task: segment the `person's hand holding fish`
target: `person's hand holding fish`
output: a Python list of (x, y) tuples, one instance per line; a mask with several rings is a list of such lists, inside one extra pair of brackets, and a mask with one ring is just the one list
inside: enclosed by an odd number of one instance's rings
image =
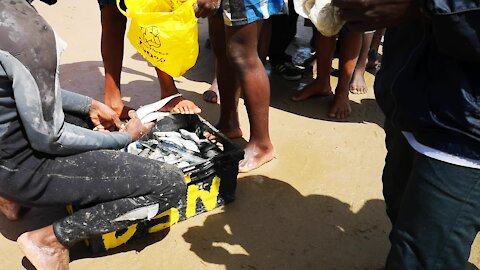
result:
[(126, 124), (121, 127), (119, 131), (122, 132), (126, 132), (130, 134), (132, 138), (132, 142), (137, 140), (147, 133), (153, 128), (155, 124), (151, 122), (144, 124), (141, 121), (137, 116), (136, 112), (134, 110), (130, 110), (128, 114), (130, 118), (130, 119)]
[(107, 132), (116, 130), (120, 129), (122, 123), (119, 118), (115, 111), (103, 103), (96, 100), (92, 100), (92, 104), (90, 105), (89, 114), (91, 120), (95, 127), (94, 130)]

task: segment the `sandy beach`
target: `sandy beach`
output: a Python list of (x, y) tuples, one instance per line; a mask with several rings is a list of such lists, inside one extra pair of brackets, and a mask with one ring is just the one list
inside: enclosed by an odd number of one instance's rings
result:
[[(272, 72), (267, 64), (271, 87), (270, 128), (272, 139), (276, 149), (276, 158), (261, 168), (249, 173), (239, 175), (235, 202), (226, 206), (184, 221), (167, 230), (105, 253), (92, 254), (81, 242), (71, 250), (71, 269), (134, 270), (185, 269), (270, 270), (337, 269), (381, 269), (389, 249), (388, 234), (391, 227), (386, 215), (382, 193), (381, 176), (386, 152), (384, 144), (385, 135), (382, 126), (384, 117), (376, 104), (372, 88), (374, 75), (366, 74), (370, 92), (360, 95), (350, 95), (353, 114), (345, 120), (337, 121), (326, 116), (330, 98), (315, 98), (299, 103), (290, 101), (289, 97), (312, 79), (307, 77), (298, 82), (288, 82)], [(35, 0), (35, 6), (69, 46), (61, 58), (60, 79), (63, 88), (103, 100), (103, 66), (100, 51), (100, 13), (96, 1), (77, 0), (61, 1), (52, 7)], [(65, 213), (64, 208), (49, 209), (31, 209), (21, 221), (11, 222), (0, 216), (0, 252), (2, 260), (0, 269), (32, 269), (14, 241), (21, 233), (50, 224)], [(214, 62), (211, 50), (205, 47), (208, 29), (207, 20), (199, 19), (200, 54), (196, 66), (175, 81), (177, 86), (185, 97), (194, 101), (202, 110), (201, 115), (211, 123), (216, 123), (220, 106), (202, 101), (202, 94), (209, 86), (214, 77)], [(158, 100), (160, 96), (159, 84), (154, 70), (125, 39), (124, 66), (122, 76), (122, 93), (129, 101), (127, 105), (137, 107)], [(290, 49), (294, 53), (297, 46), (306, 46), (311, 35), (311, 28), (303, 27), (303, 19), (299, 19), (297, 39)], [(236, 140), (242, 145), (249, 138), (247, 112), (240, 100), (240, 118), (245, 140)], [(480, 267), (480, 244), (475, 242), (470, 260), (472, 267)], [(332, 87), (336, 86), (336, 78), (332, 76)]]

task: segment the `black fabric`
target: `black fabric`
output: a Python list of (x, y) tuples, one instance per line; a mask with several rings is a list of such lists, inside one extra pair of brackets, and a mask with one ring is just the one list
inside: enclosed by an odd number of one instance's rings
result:
[[(393, 125), (400, 130), (412, 132), (421, 143), (435, 149), (458, 156), (480, 161), (480, 79), (479, 75), (480, 67), (477, 58), (470, 45), (475, 44), (467, 44), (460, 39), (455, 39), (456, 35), (451, 34), (452, 28), (442, 30), (445, 38), (454, 39), (456, 48), (451, 47), (448, 55), (441, 49), (448, 44), (439, 44), (439, 28), (429, 18), (421, 18), (409, 23), (387, 29), (385, 36), (381, 69), (376, 76), (375, 85), (375, 93), (376, 99), (386, 116)], [(463, 62), (452, 54), (460, 55), (468, 51), (473, 62)], [(467, 29), (455, 29), (459, 33), (466, 34)], [(480, 31), (480, 25), (469, 25)], [(471, 40), (475, 38), (469, 31)], [(475, 15), (480, 16), (480, 11)], [(476, 38), (480, 36), (478, 31)]]
[(272, 66), (291, 61), (291, 57), (285, 52), (289, 45), (295, 37), (297, 30), (297, 23), (298, 15), (295, 11), (292, 0), (288, 1), (288, 14), (284, 14), (271, 16), (272, 30), (271, 40), (270, 44), (269, 53), (269, 60)]
[(37, 152), (30, 147), (20, 121), (11, 122), (10, 127), (0, 143), (0, 195), (23, 205), (36, 207), (49, 206), (64, 206), (68, 204), (72, 204), (79, 208), (90, 207), (54, 223), (54, 231), (59, 241), (68, 247), (79, 241), (90, 237), (124, 228), (134, 222), (138, 222), (143, 220), (113, 222), (115, 218), (140, 207), (159, 203), (159, 212), (166, 210), (175, 205), (184, 194), (186, 190), (183, 173), (177, 168), (173, 166), (120, 151), (104, 150), (91, 151), (74, 155), (62, 157), (54, 156)]

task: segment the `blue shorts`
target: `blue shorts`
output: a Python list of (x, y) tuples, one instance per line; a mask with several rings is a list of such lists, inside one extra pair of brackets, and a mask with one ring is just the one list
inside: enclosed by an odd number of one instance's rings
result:
[(282, 0), (222, 0), (221, 7), (223, 13), (223, 17), (225, 25), (232, 26), (237, 26), (246, 25), (254, 22), (259, 20), (263, 20), (268, 18), (273, 15), (282, 14), (286, 14), (288, 9), (288, 5)]

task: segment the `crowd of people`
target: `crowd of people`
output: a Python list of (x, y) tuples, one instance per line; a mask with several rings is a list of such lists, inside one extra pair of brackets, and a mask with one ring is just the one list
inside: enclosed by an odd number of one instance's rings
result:
[[(327, 113), (331, 118), (342, 119), (350, 116), (349, 93), (364, 94), (369, 90), (364, 78), (366, 71), (377, 74), (375, 85), (376, 99), (386, 116), (385, 123), (387, 154), (383, 177), (383, 191), (392, 228), (390, 235), (391, 249), (384, 269), (465, 269), (471, 245), (480, 225), (480, 115), (480, 4), (474, 0), (399, 1), (389, 0), (332, 0), (338, 14), (346, 23), (338, 36), (328, 37), (313, 29), (312, 45), (317, 66), (315, 79), (292, 97), (292, 101), (299, 102), (313, 97), (335, 95)], [(118, 151), (150, 130), (154, 124), (142, 124), (134, 110), (122, 103), (120, 87), (126, 19), (117, 9), (115, 0), (98, 0), (102, 26), (101, 49), (105, 72), (104, 102), (61, 89), (58, 78), (58, 64), (64, 43), (31, 4), (31, 0), (0, 1), (0, 152), (0, 211), (11, 220), (18, 219), (20, 207), (37, 207), (73, 204), (83, 209), (46, 227), (24, 233), (16, 240), (26, 256), (38, 270), (68, 269), (68, 248), (83, 239), (124, 228), (147, 219), (154, 208), (158, 214), (176, 204), (186, 191), (182, 172), (176, 167)], [(243, 137), (239, 121), (238, 104), (241, 95), (244, 99), (250, 125), (250, 136), (238, 171), (249, 172), (272, 160), (275, 154), (269, 131), (270, 84), (264, 65), (268, 57), (273, 70), (286, 80), (300, 80), (304, 71), (293, 63), (286, 49), (295, 36), (298, 17), (291, 1), (286, 6), (283, 0), (198, 0), (195, 9), (197, 17), (208, 17), (210, 43), (215, 55), (216, 77), (211, 89), (203, 94), (205, 101), (220, 103), (220, 117), (216, 127), (229, 138)], [(163, 110), (185, 114), (201, 113), (201, 109), (191, 101), (177, 96)], [(156, 67), (162, 98), (178, 94), (173, 78)], [(339, 59), (338, 82), (333, 91), (330, 82), (332, 60), (336, 51)], [(386, 28), (382, 59), (377, 53)], [(133, 211), (138, 215), (132, 220), (124, 217)], [(41, 0), (51, 4), (57, 1)]]

